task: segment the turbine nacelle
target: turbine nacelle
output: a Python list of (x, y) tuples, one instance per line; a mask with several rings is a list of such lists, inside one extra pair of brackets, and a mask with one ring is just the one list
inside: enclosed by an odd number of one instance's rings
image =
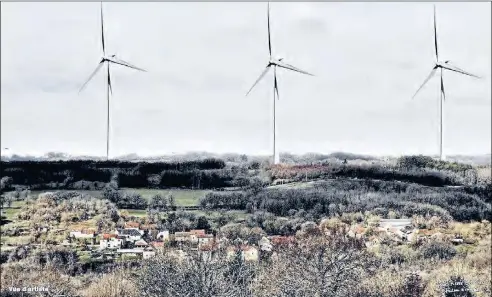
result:
[(443, 62), (440, 62), (438, 61), (435, 66), (436, 68), (444, 66), (448, 66), (447, 65), (450, 61), (451, 60), (447, 60)]
[(115, 58), (116, 58), (116, 56), (114, 53), (113, 55), (103, 56), (102, 59), (104, 61), (110, 61)]
[(272, 65), (277, 65), (284, 59), (282, 58), (271, 58), (268, 64), (269, 66)]

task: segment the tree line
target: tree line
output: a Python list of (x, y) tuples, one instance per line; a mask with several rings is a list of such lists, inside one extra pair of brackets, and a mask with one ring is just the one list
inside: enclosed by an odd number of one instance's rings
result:
[(278, 216), (290, 216), (300, 211), (308, 212), (315, 217), (328, 216), (340, 216), (344, 213), (350, 213), (370, 211), (379, 213), (385, 218), (390, 210), (395, 211), (401, 216), (425, 215), (435, 215), (446, 220), (454, 219), (459, 221), (491, 219), (491, 206), (486, 195), (471, 194), (460, 188), (438, 188), (426, 187), (416, 184), (406, 184), (397, 182), (377, 181), (345, 180), (332, 180), (317, 183), (314, 187), (302, 189), (270, 188), (261, 190), (255, 193), (250, 191), (236, 192), (215, 192), (209, 193), (200, 200), (200, 206), (206, 209), (224, 209), (245, 210), (251, 213), (255, 211), (265, 211)]
[(120, 187), (137, 188), (168, 188), (172, 187), (199, 188), (219, 188), (229, 186), (233, 179), (231, 172), (225, 168), (226, 164), (223, 160), (215, 159), (206, 159), (204, 160), (177, 162), (161, 162), (149, 163), (145, 162), (97, 161), (24, 161), (1, 162), (1, 177), (10, 177), (13, 185), (27, 186), (33, 189), (100, 189), (112, 179), (116, 179)]

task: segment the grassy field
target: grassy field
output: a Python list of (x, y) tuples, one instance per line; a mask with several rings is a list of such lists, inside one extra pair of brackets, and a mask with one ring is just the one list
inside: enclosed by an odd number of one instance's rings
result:
[(170, 190), (154, 189), (133, 189), (123, 188), (122, 191), (128, 191), (135, 192), (141, 195), (145, 200), (150, 200), (153, 195), (159, 194), (165, 196), (171, 194), (174, 196), (176, 205), (179, 206), (194, 206), (198, 205), (199, 199), (212, 191), (208, 190), (199, 190), (177, 189)]
[(121, 209), (120, 212), (124, 211), (128, 212), (128, 215), (138, 217), (146, 217), (147, 215), (147, 211), (145, 210), (127, 209)]
[[(149, 201), (153, 195), (159, 194), (165, 196), (171, 194), (174, 196), (176, 205), (179, 206), (194, 206), (198, 205), (199, 199), (212, 191), (208, 190), (200, 190), (178, 189), (142, 189), (126, 188), (122, 188), (121, 191), (126, 192), (135, 192), (141, 195), (145, 199)], [(77, 192), (88, 194), (94, 197), (98, 198), (102, 198), (102, 191), (84, 190), (77, 190)], [(35, 197), (41, 193), (50, 192), (47, 190), (42, 191), (32, 191), (31, 195), (36, 196)], [(52, 192), (62, 191), (64, 190), (58, 190)]]
[[(198, 216), (202, 215), (210, 219), (216, 218), (220, 215), (220, 211), (215, 211), (195, 210), (188, 210), (185, 212), (193, 213)], [(124, 211), (128, 213), (128, 215), (143, 218), (147, 216), (147, 211), (145, 210), (126, 209), (122, 209), (119, 211)], [(235, 216), (235, 220), (241, 221), (247, 218), (247, 213), (243, 211), (237, 210), (230, 210), (232, 211), (228, 211), (228, 214)], [(164, 217), (168, 217), (165, 215), (164, 213)]]
[(16, 215), (20, 210), (21, 208), (25, 203), (24, 201), (14, 201), (11, 206), (10, 208), (3, 208), (3, 211), (7, 219), (7, 220), (11, 220), (15, 219)]

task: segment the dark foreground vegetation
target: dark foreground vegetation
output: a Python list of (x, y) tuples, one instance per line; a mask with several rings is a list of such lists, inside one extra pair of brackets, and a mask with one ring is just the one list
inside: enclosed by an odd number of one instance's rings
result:
[[(68, 296), (93, 297), (145, 296), (154, 297), (222, 297), (237, 296), (241, 297), (294, 296), (339, 297), (373, 297), (490, 296), (490, 275), (488, 271), (490, 264), (490, 246), (481, 242), (474, 252), (463, 253), (448, 243), (437, 241), (407, 246), (382, 245), (377, 249), (367, 248), (362, 240), (345, 236), (340, 227), (328, 224), (305, 224), (291, 243), (277, 246), (270, 252), (264, 253), (260, 262), (247, 262), (241, 255), (239, 243), (236, 251), (228, 252), (221, 248), (208, 252), (196, 252), (184, 248), (181, 255), (166, 247), (153, 258), (139, 262), (130, 260), (115, 265), (106, 265), (104, 270), (89, 271), (80, 263), (76, 254), (62, 248), (54, 248), (33, 252), (26, 249), (19, 249), (8, 257), (7, 264), (3, 264), (1, 296), (52, 296), (56, 294)], [(10, 292), (8, 288), (13, 284), (17, 287), (48, 287), (50, 292)]]

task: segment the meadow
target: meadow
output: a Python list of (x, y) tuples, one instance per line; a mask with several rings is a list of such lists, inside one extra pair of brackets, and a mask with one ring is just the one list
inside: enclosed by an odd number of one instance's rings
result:
[[(202, 190), (180, 189), (157, 189), (135, 188), (121, 188), (120, 190), (123, 192), (131, 192), (139, 194), (143, 198), (148, 202), (154, 195), (160, 195), (165, 196), (172, 195), (175, 199), (176, 206), (197, 206), (199, 202), (200, 198), (204, 197), (208, 193), (212, 191), (208, 190)], [(102, 191), (100, 190), (78, 190), (79, 193), (86, 194), (98, 198), (103, 198)], [(34, 197), (42, 193), (47, 192), (46, 190), (35, 190), (30, 192)], [(67, 191), (69, 190), (54, 190), (51, 192), (60, 192)]]

